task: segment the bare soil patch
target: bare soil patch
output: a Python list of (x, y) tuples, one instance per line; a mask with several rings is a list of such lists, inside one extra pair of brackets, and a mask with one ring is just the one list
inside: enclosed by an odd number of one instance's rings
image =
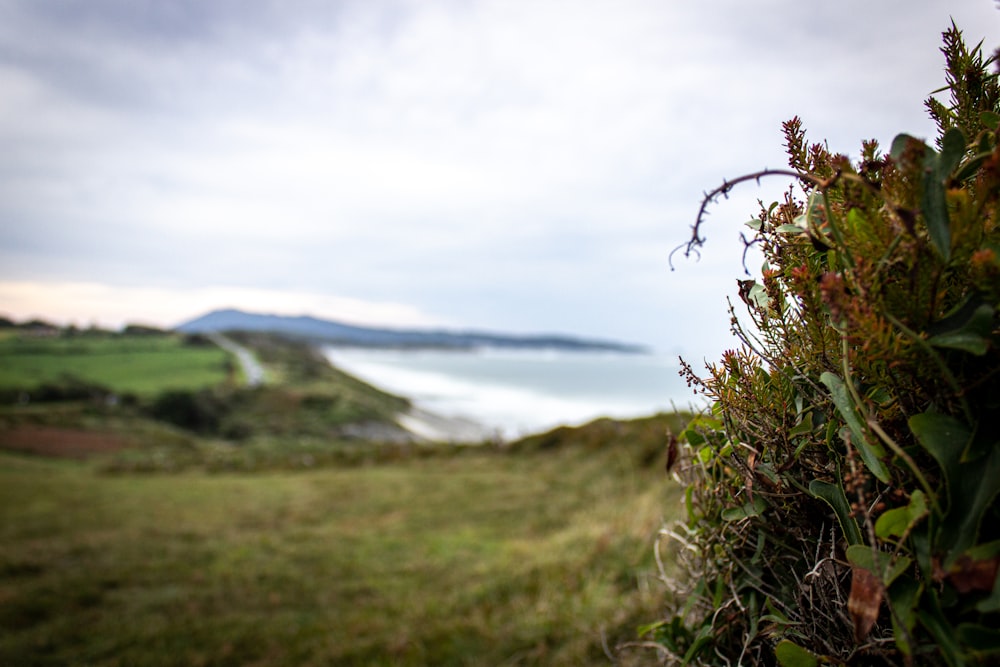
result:
[(112, 433), (76, 429), (34, 426), (21, 426), (0, 431), (0, 449), (53, 457), (81, 459), (94, 455), (118, 451), (132, 445), (128, 438)]

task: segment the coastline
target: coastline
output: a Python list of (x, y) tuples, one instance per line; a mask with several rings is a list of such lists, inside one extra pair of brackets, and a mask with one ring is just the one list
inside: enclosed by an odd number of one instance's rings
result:
[(397, 420), (401, 427), (420, 440), (432, 442), (475, 444), (497, 439), (497, 432), (473, 420), (459, 417), (449, 417), (414, 406), (408, 412), (397, 415)]
[(409, 399), (415, 409), (398, 421), (402, 427), (428, 439), (442, 441), (512, 439), (543, 432), (561, 425), (579, 425), (601, 417), (625, 419), (656, 414), (689, 402), (690, 389), (677, 373), (677, 361), (661, 355), (641, 355), (483, 349), (475, 352), (376, 350), (322, 346), (321, 350), (332, 365), (380, 389)]

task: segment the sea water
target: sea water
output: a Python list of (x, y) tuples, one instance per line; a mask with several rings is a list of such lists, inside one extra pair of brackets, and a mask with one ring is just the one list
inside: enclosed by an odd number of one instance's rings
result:
[(468, 351), (329, 348), (324, 349), (332, 364), (384, 390), (411, 398), (416, 406), (443, 416), (470, 420), (507, 439), (563, 425), (578, 425), (599, 417), (636, 418), (670, 410), (704, 406), (704, 400), (694, 395), (678, 372), (679, 360), (653, 354), (487, 349)]

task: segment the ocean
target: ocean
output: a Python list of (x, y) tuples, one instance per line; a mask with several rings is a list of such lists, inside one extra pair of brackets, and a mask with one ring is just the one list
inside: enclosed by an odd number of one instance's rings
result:
[(636, 418), (670, 410), (704, 406), (704, 400), (694, 395), (680, 376), (678, 360), (652, 354), (486, 349), (468, 351), (369, 349), (329, 347), (323, 351), (334, 365), (380, 388), (410, 398), (417, 407), (446, 417), (470, 420), (507, 440), (562, 425), (578, 425), (599, 417)]

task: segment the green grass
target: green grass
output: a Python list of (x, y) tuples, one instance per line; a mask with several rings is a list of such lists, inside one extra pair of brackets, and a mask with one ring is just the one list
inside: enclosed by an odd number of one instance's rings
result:
[(93, 466), (0, 454), (0, 665), (37, 665), (570, 665), (609, 664), (601, 645), (602, 629), (610, 646), (635, 638), (635, 627), (657, 614), (664, 595), (655, 575), (652, 544), (663, 520), (677, 506), (677, 490), (657, 465), (640, 466), (650, 443), (631, 443), (627, 436), (599, 447), (576, 447), (567, 431), (556, 447), (512, 453), (467, 449), (464, 454), (365, 467), (241, 475), (192, 472), (163, 476), (99, 475)]
[(217, 385), (227, 380), (230, 367), (229, 354), (213, 345), (201, 346), (187, 345), (181, 336), (138, 336), (66, 337), (39, 339), (21, 335), (0, 338), (0, 388), (31, 388), (46, 383), (58, 383), (68, 376), (106, 387), (118, 393), (130, 393), (146, 396), (169, 390), (188, 390)]

